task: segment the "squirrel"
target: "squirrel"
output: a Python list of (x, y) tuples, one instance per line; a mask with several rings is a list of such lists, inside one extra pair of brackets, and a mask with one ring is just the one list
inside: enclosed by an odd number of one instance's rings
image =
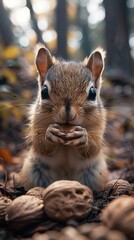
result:
[(30, 117), (28, 133), (28, 138), (30, 143), (30, 147), (21, 170), (21, 183), (27, 190), (36, 186), (46, 187), (53, 182), (57, 180), (75, 180), (90, 187), (94, 191), (100, 191), (104, 189), (104, 187), (108, 180), (108, 172), (104, 156), (103, 155), (103, 148), (104, 142), (103, 138), (106, 122), (106, 111), (100, 98), (100, 92), (102, 75), (104, 68), (104, 55), (102, 49), (97, 49), (88, 57), (82, 62), (78, 63), (74, 61), (67, 61), (54, 58), (46, 47), (40, 47), (37, 54), (35, 61), (38, 73), (38, 95), (36, 100), (32, 105), (30, 112)]

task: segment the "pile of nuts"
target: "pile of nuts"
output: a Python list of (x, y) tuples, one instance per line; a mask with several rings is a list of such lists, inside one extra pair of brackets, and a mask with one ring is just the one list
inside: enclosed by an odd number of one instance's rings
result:
[(13, 229), (17, 231), (22, 229), (30, 223), (39, 222), (43, 221), (47, 217), (53, 220), (62, 221), (66, 221), (70, 219), (78, 220), (84, 218), (90, 213), (92, 205), (93, 197), (92, 192), (87, 186), (83, 185), (76, 181), (61, 181), (63, 180), (52, 183), (49, 187), (45, 189), (46, 188), (37, 187), (29, 190), (26, 195), (23, 195), (13, 200), (13, 201), (9, 199), (4, 197), (0, 197), (1, 218), (5, 219)]
[[(0, 196), (0, 221), (6, 221), (6, 222), (12, 230), (16, 232), (23, 231), (23, 229), (31, 224), (44, 222), (47, 219), (61, 223), (69, 221), (80, 221), (86, 219), (86, 217), (90, 215), (93, 208), (93, 194), (89, 187), (83, 185), (76, 181), (61, 180), (55, 182), (46, 188), (38, 187), (31, 189), (24, 195), (18, 197), (12, 200), (4, 196)], [(101, 221), (100, 223), (86, 223), (76, 228), (70, 227), (64, 228), (60, 233), (54, 230), (41, 234), (36, 232), (31, 239), (48, 239), (83, 240), (102, 240), (100, 239), (109, 240), (130, 240), (134, 239), (134, 196), (122, 195), (124, 196), (119, 196), (113, 200), (106, 206), (104, 208), (99, 216)], [(124, 189), (130, 192), (133, 190), (128, 182), (123, 180), (115, 180), (108, 183), (104, 191), (104, 194), (108, 192), (111, 188), (115, 190), (113, 194), (117, 195)]]

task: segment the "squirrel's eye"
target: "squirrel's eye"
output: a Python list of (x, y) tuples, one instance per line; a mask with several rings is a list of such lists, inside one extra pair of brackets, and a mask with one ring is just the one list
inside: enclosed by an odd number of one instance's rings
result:
[(42, 99), (49, 99), (48, 88), (45, 84), (41, 92), (41, 95)]
[(95, 100), (96, 96), (96, 89), (92, 86), (89, 91), (89, 93), (87, 99), (93, 101)]

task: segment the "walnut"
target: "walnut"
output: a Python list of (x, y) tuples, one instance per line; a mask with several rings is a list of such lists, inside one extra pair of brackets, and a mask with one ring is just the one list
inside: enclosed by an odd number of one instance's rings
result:
[(125, 180), (121, 179), (115, 179), (117, 180), (113, 180), (107, 183), (105, 187), (104, 192), (106, 196), (111, 195), (117, 195), (130, 194), (132, 190), (132, 187), (130, 183), (129, 185), (129, 182)]
[(12, 202), (8, 208), (7, 211), (6, 219), (14, 230), (18, 230), (22, 228), (28, 224), (33, 222), (37, 222), (44, 218), (44, 209), (43, 201), (38, 198), (37, 198), (33, 196), (23, 195), (19, 197), (18, 197), (12, 201)]
[(61, 221), (65, 221), (69, 219), (81, 219), (88, 215), (88, 214), (91, 210), (91, 205), (93, 198), (92, 192), (91, 191), (87, 186), (83, 185), (76, 181), (74, 181), (60, 180), (55, 182), (49, 186), (49, 187), (44, 190), (44, 206), (46, 214), (51, 218), (55, 220)]
[(67, 124), (63, 124), (63, 126), (62, 124), (60, 130), (65, 133), (67, 133), (72, 129), (73, 125), (69, 124), (71, 125)]
[[(109, 231), (105, 237), (105, 240), (127, 240), (126, 236), (121, 232), (119, 231), (118, 231), (113, 230)], [(101, 235), (100, 238), (95, 238), (95, 240), (102, 240), (102, 239)]]
[(86, 223), (81, 225), (77, 228), (81, 234), (86, 236), (89, 237), (90, 237), (90, 235), (93, 230), (94, 229), (95, 229), (99, 227), (99, 224), (97, 223)]
[(77, 228), (81, 234), (86, 236), (89, 238), (87, 239), (98, 240), (127, 240), (123, 233), (122, 233), (119, 231), (114, 230), (110, 230), (109, 228), (105, 226), (100, 223), (87, 223), (82, 225), (81, 225)]
[(35, 187), (31, 189), (26, 193), (26, 195), (33, 196), (34, 196), (40, 199), (43, 199), (43, 194), (42, 196), (44, 189), (43, 187)]
[(77, 240), (75, 239), (80, 240), (88, 240), (88, 238), (87, 238), (79, 233), (79, 232), (76, 228), (69, 226), (67, 227), (66, 227), (61, 231), (61, 235), (59, 239), (62, 240), (62, 239), (67, 240)]
[(33, 235), (31, 240), (59, 240), (61, 235), (62, 234), (58, 231), (53, 230), (49, 231), (45, 232), (47, 233), (36, 233)]
[(123, 233), (122, 233), (118, 231), (113, 230), (109, 230), (107, 227), (103, 226), (102, 227), (101, 225), (97, 227), (92, 230), (90, 234), (90, 238), (93, 240), (103, 240), (101, 239), (106, 240), (127, 240)]
[(128, 236), (129, 239), (134, 238), (134, 198), (130, 196), (121, 196), (114, 200), (103, 210), (101, 218), (102, 221), (108, 228), (118, 230), (122, 232)]
[(0, 197), (0, 221), (5, 220), (5, 218), (7, 211), (7, 207), (11, 204), (12, 200), (8, 198), (3, 196), (4, 197)]

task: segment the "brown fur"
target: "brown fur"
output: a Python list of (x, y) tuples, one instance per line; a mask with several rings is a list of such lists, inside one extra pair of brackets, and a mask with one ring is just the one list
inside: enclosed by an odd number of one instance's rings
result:
[[(21, 183), (28, 189), (35, 186), (47, 186), (52, 182), (59, 179), (64, 179), (77, 180), (89, 186), (94, 190), (102, 190), (107, 180), (107, 170), (104, 157), (102, 157), (103, 141), (103, 135), (105, 128), (106, 113), (100, 99), (99, 94), (101, 83), (101, 76), (104, 66), (103, 58), (100, 52), (96, 52), (91, 55), (87, 61), (87, 64), (83, 63), (68, 62), (62, 61), (55, 61), (52, 66), (53, 57), (51, 58), (50, 53), (45, 49), (44, 53), (49, 55), (42, 56), (38, 53), (36, 61), (37, 67), (40, 74), (39, 83), (39, 91), (37, 99), (31, 110), (28, 141), (31, 143), (30, 151), (27, 158), (24, 163), (21, 174)], [(62, 141), (60, 142), (55, 142), (48, 138), (51, 132), (50, 127), (57, 123), (60, 127), (59, 134), (63, 134), (62, 127), (68, 125), (71, 130), (67, 130), (67, 134), (72, 134), (71, 131), (75, 132), (75, 126), (80, 126), (82, 129), (83, 138), (85, 143), (81, 145), (81, 141), (75, 146), (77, 139), (71, 135), (70, 139), (63, 138), (58, 136), (56, 141)], [(96, 103), (87, 100), (87, 87), (92, 83), (97, 89), (97, 98)], [(42, 77), (44, 75), (44, 80), (50, 86), (49, 99), (43, 102), (41, 99)], [(65, 106), (66, 102), (69, 102), (70, 109), (69, 115), (70, 121), (66, 120), (66, 115)], [(69, 122), (66, 125), (65, 120)], [(51, 67), (49, 64), (51, 61)], [(43, 51), (38, 50), (42, 53)]]

